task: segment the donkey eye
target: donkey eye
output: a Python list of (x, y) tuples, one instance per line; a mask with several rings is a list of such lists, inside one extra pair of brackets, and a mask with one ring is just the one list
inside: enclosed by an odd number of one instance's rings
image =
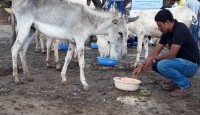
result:
[(123, 36), (122, 32), (118, 32), (118, 33), (122, 38)]

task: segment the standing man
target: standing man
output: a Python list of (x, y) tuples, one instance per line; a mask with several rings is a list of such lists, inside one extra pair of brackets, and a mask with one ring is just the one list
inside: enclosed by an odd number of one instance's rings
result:
[[(198, 18), (198, 12), (200, 5), (199, 1), (197, 0), (187, 0), (185, 6), (191, 9), (196, 15)], [(190, 27), (189, 27), (192, 33), (197, 41), (198, 43), (198, 33), (199, 33), (197, 29), (197, 25), (192, 24)]]
[[(155, 17), (155, 20), (158, 26), (158, 29), (163, 33), (160, 40), (158, 45), (156, 47), (149, 55), (143, 64), (142, 64), (137, 68), (133, 71), (132, 76), (133, 78), (137, 78), (137, 77), (142, 71), (147, 72), (151, 70), (151, 69), (160, 74), (166, 78), (170, 80), (170, 82), (161, 87), (165, 90), (170, 91), (170, 96), (181, 97), (186, 96), (192, 93), (193, 89), (192, 83), (191, 82), (189, 78), (193, 77), (196, 73), (198, 70), (200, 62), (200, 56), (198, 46), (190, 31), (185, 24), (179, 22), (175, 19), (174, 19), (172, 14), (169, 10), (165, 9), (163, 9), (158, 12)], [(169, 51), (165, 52), (166, 53), (160, 54), (160, 53), (167, 44), (169, 45)]]
[(185, 6), (189, 8), (197, 15), (198, 15), (199, 5), (199, 1), (197, 0), (187, 0), (185, 4)]
[(102, 3), (100, 0), (87, 0), (87, 3), (88, 7), (91, 3), (91, 1), (92, 1), (94, 5), (97, 9), (101, 9), (103, 5), (105, 2), (105, 0), (102, 0)]
[(176, 7), (179, 6), (184, 6), (186, 2), (186, 0), (174, 0), (175, 2), (174, 6)]

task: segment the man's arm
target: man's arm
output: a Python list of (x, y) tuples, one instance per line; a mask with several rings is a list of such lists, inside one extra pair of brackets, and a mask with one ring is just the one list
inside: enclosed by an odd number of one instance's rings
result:
[(159, 44), (158, 44), (154, 50), (149, 54), (147, 58), (144, 62), (143, 64), (142, 64), (137, 68), (133, 71), (132, 76), (133, 78), (137, 78), (137, 77), (141, 72), (141, 71), (145, 70), (143, 71), (150, 71), (152, 68), (153, 64), (153, 60), (159, 61), (160, 60), (167, 59), (171, 59), (175, 58), (178, 52), (181, 47), (180, 45), (172, 44), (170, 50), (167, 52), (161, 55), (158, 54), (161, 52), (165, 45)]
[(143, 66), (144, 71), (150, 71), (152, 68), (154, 60), (155, 61), (157, 61), (165, 59), (171, 59), (175, 58), (178, 52), (181, 47), (180, 45), (172, 44), (169, 51), (161, 55), (158, 55), (160, 52), (164, 47), (164, 45), (160, 45), (154, 50), (152, 52), (145, 61), (145, 63), (144, 68)]
[(147, 58), (144, 62), (144, 63), (140, 65), (135, 69), (134, 70), (132, 74), (133, 79), (134, 78), (138, 78), (137, 77), (142, 71), (145, 67), (147, 67), (146, 63), (147, 64), (150, 64), (150, 61), (151, 61), (152, 64), (150, 65), (153, 65), (153, 60), (150, 60), (152, 57), (152, 59), (159, 54), (164, 47), (164, 45), (160, 44), (158, 44), (154, 50), (149, 54)]
[(158, 44), (151, 52), (148, 56), (147, 59), (151, 57), (154, 57), (158, 55), (162, 50), (162, 49), (166, 46), (162, 44)]
[(154, 59), (157, 60), (170, 59), (171, 59), (175, 58), (177, 54), (181, 47), (180, 45), (172, 44), (170, 50), (167, 52), (163, 54), (158, 56), (154, 56)]
[(162, 44), (158, 44), (155, 49), (151, 51), (151, 52), (146, 59), (143, 64), (144, 64), (143, 70), (146, 71), (146, 72), (151, 70), (153, 66), (154, 61), (158, 60), (154, 58), (159, 55), (162, 50), (162, 49), (166, 46)]

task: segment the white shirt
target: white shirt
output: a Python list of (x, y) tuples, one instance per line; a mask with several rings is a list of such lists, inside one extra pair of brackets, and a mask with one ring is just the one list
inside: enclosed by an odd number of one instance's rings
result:
[(198, 15), (198, 12), (200, 4), (198, 0), (187, 0), (187, 1), (185, 5), (185, 6), (189, 8), (197, 15)]

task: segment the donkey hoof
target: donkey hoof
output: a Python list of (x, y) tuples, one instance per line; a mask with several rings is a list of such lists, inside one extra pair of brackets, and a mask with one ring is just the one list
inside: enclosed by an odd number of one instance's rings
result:
[(20, 81), (16, 82), (15, 80), (15, 84), (17, 85), (21, 85), (25, 83)]
[(17, 84), (20, 82), (19, 79), (14, 79), (14, 83)]
[(58, 71), (61, 71), (62, 69), (62, 67), (60, 66), (58, 67), (56, 67), (57, 72)]
[(64, 87), (67, 83), (66, 81), (61, 81), (61, 83)]
[(46, 67), (48, 68), (51, 68), (51, 65), (49, 64), (48, 63)]
[(47, 52), (44, 50), (42, 50), (42, 54), (45, 54)]
[(87, 91), (91, 89), (90, 88), (89, 86), (84, 86), (83, 89)]
[(39, 49), (35, 49), (35, 52), (39, 52)]
[(32, 78), (28, 78), (27, 81), (29, 82), (33, 82), (35, 80)]

